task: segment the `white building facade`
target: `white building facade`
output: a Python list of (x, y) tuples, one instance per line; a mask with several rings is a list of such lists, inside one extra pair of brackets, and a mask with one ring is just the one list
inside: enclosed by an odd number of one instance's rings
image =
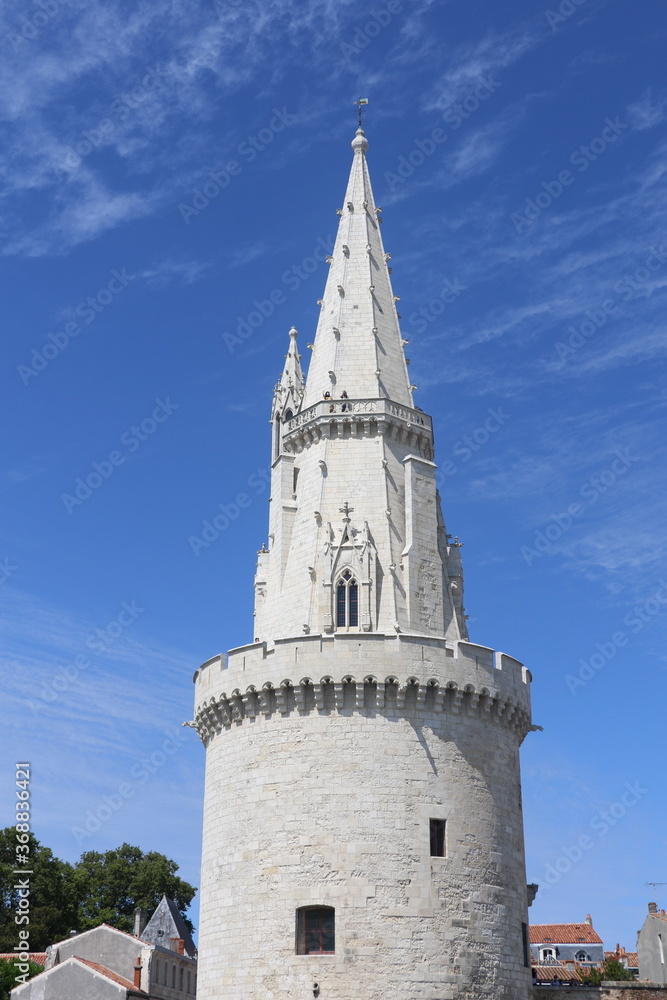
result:
[(469, 641), (464, 610), (460, 548), (446, 532), (436, 486), (431, 418), (414, 405), (388, 262), (366, 164), (367, 139), (360, 128), (352, 142), (353, 162), (319, 317), (307, 382), (303, 379), (294, 328), (283, 373), (274, 395), (269, 540), (257, 559), (254, 642), (209, 660), (196, 672), (195, 725), (207, 749), (198, 978), (198, 1000), (318, 997), (337, 1000), (527, 1000), (531, 987), (518, 747), (530, 728), (530, 673), (514, 658)]

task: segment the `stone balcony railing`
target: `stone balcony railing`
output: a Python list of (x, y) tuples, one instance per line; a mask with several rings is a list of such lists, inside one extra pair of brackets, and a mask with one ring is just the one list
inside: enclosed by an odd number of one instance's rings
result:
[(363, 398), (359, 399), (324, 399), (300, 412), (285, 423), (283, 433), (283, 441), (287, 450), (299, 450), (303, 445), (316, 438), (342, 436), (347, 433), (361, 435), (391, 431), (402, 436), (415, 444), (421, 443), (421, 453), (430, 458), (432, 454), (432, 444), (433, 434), (431, 417), (422, 411), (396, 403), (386, 398)]

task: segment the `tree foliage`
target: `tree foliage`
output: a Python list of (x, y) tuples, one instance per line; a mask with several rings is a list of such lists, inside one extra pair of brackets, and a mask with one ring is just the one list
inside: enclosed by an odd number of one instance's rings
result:
[[(177, 876), (178, 863), (157, 852), (144, 852), (139, 848), (126, 844), (103, 853), (88, 851), (73, 865), (56, 858), (51, 851), (30, 835), (30, 914), (30, 951), (43, 951), (49, 945), (68, 936), (71, 930), (84, 931), (105, 923), (129, 932), (133, 931), (133, 911), (138, 905), (152, 913), (164, 894), (174, 899), (191, 932), (192, 924), (184, 914), (197, 889)], [(18, 942), (18, 929), (14, 917), (19, 899), (16, 884), (21, 877), (14, 874), (16, 866), (16, 834), (13, 826), (0, 831), (0, 952), (10, 952)]]
[[(72, 866), (55, 857), (49, 848), (42, 846), (31, 833), (29, 842), (30, 876), (30, 951), (43, 951), (49, 943), (67, 936), (70, 930), (76, 927), (77, 903), (72, 882)], [(17, 886), (23, 876), (14, 874), (16, 867), (16, 832), (13, 826), (0, 831), (0, 952), (10, 952), (18, 941), (18, 928), (13, 919), (19, 899)]]
[(592, 968), (587, 970), (583, 978), (584, 983), (596, 986), (605, 981), (628, 981), (634, 979), (634, 975), (618, 961), (611, 959), (606, 959), (601, 968)]
[[(5, 960), (0, 960), (0, 1000), (10, 1000), (10, 992), (15, 986), (20, 984), (25, 981), (22, 973), (18, 973), (15, 967), (14, 962)], [(29, 970), (27, 974), (28, 979), (44, 971), (42, 966), (32, 962), (28, 962)], [(16, 976), (21, 974), (21, 983), (17, 983)]]
[[(78, 930), (83, 931), (105, 922), (128, 932), (133, 930), (133, 914), (135, 907), (140, 906), (152, 913), (164, 894), (173, 899), (182, 913), (187, 908), (196, 892), (195, 888), (177, 876), (178, 864), (157, 852), (144, 853), (138, 848), (125, 843), (118, 848), (101, 854), (93, 851), (85, 852), (75, 866), (73, 876), (79, 902)], [(192, 924), (184, 917), (191, 932)]]

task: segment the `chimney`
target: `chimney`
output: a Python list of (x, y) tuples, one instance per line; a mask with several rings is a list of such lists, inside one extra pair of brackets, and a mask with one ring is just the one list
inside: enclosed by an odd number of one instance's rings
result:
[(184, 940), (180, 938), (170, 938), (170, 949), (177, 952), (180, 956), (184, 954)]
[(649, 902), (648, 906), (648, 910), (649, 914), (657, 914), (657, 904), (654, 902)]
[(586, 921), (585, 921), (592, 929), (593, 925), (592, 918), (590, 914), (586, 914)]
[(141, 989), (141, 956), (138, 956), (136, 963), (134, 967), (134, 979), (133, 984), (136, 989)]
[(148, 914), (146, 910), (140, 907), (136, 907), (134, 911), (134, 936), (140, 938), (148, 922)]

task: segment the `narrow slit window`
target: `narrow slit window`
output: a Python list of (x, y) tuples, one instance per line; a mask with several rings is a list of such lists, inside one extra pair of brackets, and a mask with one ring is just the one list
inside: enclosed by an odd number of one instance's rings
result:
[(433, 857), (445, 857), (445, 831), (446, 821), (443, 819), (430, 819), (430, 855)]
[(297, 910), (297, 954), (333, 954), (335, 950), (335, 911), (333, 907), (321, 906), (323, 907), (307, 907)]
[(523, 959), (524, 967), (530, 967), (531, 963), (531, 959), (529, 941), (529, 932), (527, 923), (522, 923), (522, 935)]

